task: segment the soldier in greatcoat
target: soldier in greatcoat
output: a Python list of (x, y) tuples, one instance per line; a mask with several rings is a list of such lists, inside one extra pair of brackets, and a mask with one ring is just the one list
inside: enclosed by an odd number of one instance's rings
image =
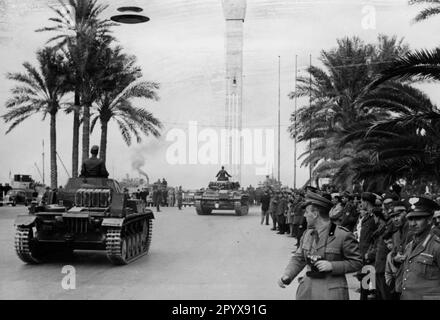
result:
[(300, 280), (296, 295), (296, 300), (349, 300), (349, 294), (345, 274), (358, 271), (362, 266), (362, 261), (359, 250), (359, 246), (353, 234), (345, 228), (331, 223), (329, 216), (329, 211), (333, 205), (330, 200), (316, 193), (309, 191), (306, 196), (305, 213), (309, 229), (303, 235), (298, 248), (291, 258), (282, 276), (278, 281), (279, 286), (283, 288), (292, 282), (295, 277), (305, 268), (307, 268), (306, 275)]

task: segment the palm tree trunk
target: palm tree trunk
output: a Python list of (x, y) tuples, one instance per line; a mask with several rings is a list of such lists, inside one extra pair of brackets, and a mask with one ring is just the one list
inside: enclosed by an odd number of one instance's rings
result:
[(84, 105), (83, 117), (83, 121), (82, 140), (82, 160), (83, 162), (87, 159), (89, 158), (89, 154), (90, 136), (90, 107), (89, 103)]
[(76, 90), (75, 93), (74, 102), (75, 106), (77, 106), (74, 111), (73, 128), (72, 154), (72, 177), (74, 178), (78, 176), (78, 167), (79, 145), (79, 133), (80, 121), (79, 116), (80, 96), (78, 90)]
[(52, 113), (50, 117), (50, 160), (51, 170), (51, 188), (56, 188), (57, 186), (57, 165), (56, 144), (56, 113)]
[(108, 122), (106, 121), (101, 121), (101, 131), (100, 150), (100, 159), (104, 161), (105, 164), (106, 158), (106, 152), (107, 140), (107, 136)]

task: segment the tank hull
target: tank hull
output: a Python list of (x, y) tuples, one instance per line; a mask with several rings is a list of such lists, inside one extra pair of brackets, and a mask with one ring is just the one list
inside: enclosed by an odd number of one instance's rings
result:
[(18, 215), (15, 221), (16, 232), (15, 237), (15, 250), (19, 258), (29, 264), (41, 263), (49, 254), (59, 252), (71, 252), (75, 250), (100, 250), (105, 251), (109, 260), (114, 264), (121, 265), (129, 263), (148, 253), (152, 236), (152, 222), (154, 218), (152, 211), (145, 208), (143, 202), (139, 200), (127, 200), (126, 195), (119, 193), (115, 190), (107, 188), (85, 188), (77, 190), (74, 201), (75, 205), (71, 208), (56, 204), (41, 206), (26, 215)]

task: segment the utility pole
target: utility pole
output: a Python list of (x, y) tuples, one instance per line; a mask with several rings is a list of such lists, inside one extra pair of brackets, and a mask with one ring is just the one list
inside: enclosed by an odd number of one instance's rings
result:
[(278, 56), (278, 182), (280, 182), (280, 56)]
[[(312, 56), (310, 53), (309, 62), (309, 109), (311, 112), (311, 89), (312, 79), (310, 69), (312, 65)], [(310, 162), (309, 165), (309, 185), (312, 186), (312, 162)], [(309, 141), (309, 145), (310, 155), (312, 154), (312, 138), (310, 137)], [(312, 116), (310, 112), (310, 133), (312, 130)]]
[(44, 144), (44, 139), (42, 142), (42, 166), (43, 178), (42, 176), (43, 180), (43, 185), (45, 185), (45, 161)]
[(297, 98), (296, 94), (297, 86), (297, 71), (298, 73), (297, 64), (297, 55), (295, 55), (295, 75), (294, 90), (295, 94), (294, 101), (294, 181), (293, 186), (294, 184), (294, 189), (296, 189), (297, 163), (297, 114), (296, 116), (297, 110)]

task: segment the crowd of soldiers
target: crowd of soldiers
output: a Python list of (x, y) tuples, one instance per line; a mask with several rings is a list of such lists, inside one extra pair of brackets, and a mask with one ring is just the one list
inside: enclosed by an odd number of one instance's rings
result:
[[(164, 177), (161, 182), (159, 178), (158, 181), (153, 184), (151, 192), (151, 204), (155, 207), (157, 212), (161, 212), (160, 207), (172, 207), (177, 206), (181, 211), (183, 202), (183, 193), (182, 186), (169, 188), (168, 183)], [(142, 188), (142, 190), (138, 189), (130, 195), (133, 198), (142, 200), (146, 204), (148, 204), (148, 197), (150, 194), (149, 188)]]
[[(346, 275), (353, 276), (359, 280), (360, 300), (440, 299), (440, 199), (428, 194), (420, 196), (409, 197), (401, 195), (401, 188), (396, 185), (387, 192), (383, 193), (364, 192), (360, 193), (322, 191), (312, 187), (301, 190), (266, 188), (261, 198), (261, 224), (269, 225), (269, 216), (272, 221), (272, 230), (296, 238), (296, 248), (284, 274), (279, 281), (281, 288), (287, 285), (306, 267), (308, 271), (305, 277), (299, 279), (300, 283), (297, 293), (297, 299), (348, 299)], [(316, 225), (322, 226), (320, 230)]]

